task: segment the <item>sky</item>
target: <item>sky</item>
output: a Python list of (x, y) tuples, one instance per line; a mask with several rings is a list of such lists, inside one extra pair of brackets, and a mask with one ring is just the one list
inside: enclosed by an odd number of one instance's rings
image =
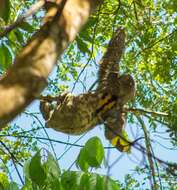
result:
[[(123, 181), (125, 175), (129, 173), (134, 174), (134, 170), (136, 166), (143, 167), (144, 157), (139, 151), (132, 147), (132, 154), (120, 153), (117, 149), (110, 149), (109, 151), (105, 150), (105, 156), (108, 161), (110, 168), (109, 173), (107, 168), (103, 163), (101, 168), (94, 170), (92, 169), (91, 171), (105, 175), (109, 174), (113, 179)], [(73, 143), (78, 142), (76, 144), (84, 145), (86, 141), (90, 138), (94, 136), (98, 136), (101, 140), (104, 146), (106, 147), (110, 146), (109, 142), (105, 139), (104, 134), (104, 126), (102, 125), (96, 127), (87, 133), (83, 135), (79, 136), (69, 136), (65, 134), (56, 131), (52, 129), (47, 129), (48, 134), (51, 139), (61, 140), (60, 141)], [(78, 170), (78, 169), (75, 165), (71, 166), (76, 159), (81, 149), (77, 147), (73, 147), (68, 150), (69, 146), (57, 143), (53, 143), (53, 144), (59, 163), (61, 169), (65, 169)], [(171, 144), (164, 139), (154, 136), (153, 131), (150, 135), (152, 139), (159, 142), (160, 144), (153, 145), (153, 149), (156, 156), (166, 161), (172, 161), (177, 162), (177, 158), (176, 155), (177, 151), (171, 150), (167, 150), (160, 145), (163, 145), (167, 147), (171, 147)], [(130, 139), (134, 140), (138, 137), (142, 136), (142, 131), (140, 126), (136, 123), (134, 124), (127, 124), (126, 129)], [(25, 117), (27, 115), (23, 114), (12, 123), (16, 123), (25, 130), (31, 129), (31, 125), (33, 121), (30, 117)], [(39, 103), (40, 102), (36, 101), (26, 109), (31, 112), (39, 112)], [(165, 127), (159, 125), (157, 129), (161, 134), (165, 138), (167, 138), (166, 129)], [(78, 83), (73, 93), (78, 94), (83, 91), (82, 85)], [(90, 86), (96, 79), (92, 77), (86, 77), (86, 83)], [(52, 154), (52, 150), (49, 144), (47, 145), (43, 143), (39, 143), (40, 147), (49, 149)], [(40, 131), (38, 136), (46, 136), (43, 130)], [(38, 115), (39, 119), (42, 121), (43, 125), (46, 125), (41, 115)], [(55, 69), (50, 77), (52, 78), (55, 77)], [(13, 169), (14, 173), (14, 177), (18, 182), (18, 178)], [(73, 80), (70, 85), (70, 89), (72, 89), (73, 84)], [(91, 73), (92, 69), (89, 68), (89, 72)], [(137, 178), (141, 179), (141, 175)], [(87, 73), (88, 76), (92, 76), (91, 75)], [(147, 124), (146, 120), (143, 121)]]

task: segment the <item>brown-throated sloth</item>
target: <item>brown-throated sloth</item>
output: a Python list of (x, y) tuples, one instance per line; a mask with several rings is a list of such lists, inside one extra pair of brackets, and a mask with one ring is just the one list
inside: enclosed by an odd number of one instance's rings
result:
[[(98, 77), (99, 81), (98, 88), (93, 92), (88, 92), (77, 96), (67, 93), (61, 95), (55, 98), (56, 102), (55, 109), (52, 105), (50, 100), (41, 100), (40, 109), (44, 118), (46, 121), (46, 126), (67, 134), (79, 135), (91, 129), (99, 124), (105, 123), (106, 128), (105, 133), (106, 138), (110, 140), (118, 133), (120, 134), (124, 126), (124, 114), (122, 113), (122, 109), (125, 104), (135, 96), (135, 82), (132, 76), (128, 74), (119, 75), (119, 62), (124, 49), (125, 39), (125, 34), (123, 28), (118, 28), (116, 32), (113, 37), (109, 43), (107, 50), (100, 62), (100, 65)], [(109, 128), (113, 129), (110, 132)], [(114, 129), (115, 133), (112, 132)]]

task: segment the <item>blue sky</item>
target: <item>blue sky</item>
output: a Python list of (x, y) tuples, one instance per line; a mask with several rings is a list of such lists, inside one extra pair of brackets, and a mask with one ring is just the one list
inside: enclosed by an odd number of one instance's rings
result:
[[(134, 169), (137, 165), (143, 167), (143, 163), (144, 159), (143, 155), (138, 151), (132, 147), (132, 152), (129, 156), (125, 153), (123, 154), (115, 149), (109, 149), (109, 159), (108, 163), (110, 165), (118, 159), (120, 159), (110, 168), (109, 175), (114, 179), (119, 180), (123, 182), (124, 176), (129, 173), (134, 173)], [(103, 124), (102, 126), (98, 126), (83, 136), (85, 137), (77, 136), (70, 136), (57, 132), (52, 129), (46, 129), (51, 139), (55, 139), (61, 141), (73, 143), (79, 139), (81, 139), (76, 143), (79, 144), (84, 145), (86, 141), (90, 138), (94, 136), (98, 136), (101, 140), (104, 146), (110, 146), (108, 141), (104, 138), (104, 129)], [(69, 169), (71, 165), (77, 157), (79, 153), (80, 148), (77, 147), (73, 147), (63, 155), (63, 154), (68, 148), (68, 146), (61, 144), (57, 143), (53, 143), (56, 154), (59, 159), (60, 156), (59, 163), (61, 169)], [(166, 161), (172, 161), (177, 162), (176, 151), (172, 150), (167, 150), (160, 145), (156, 143), (156, 144), (152, 146), (156, 156)], [(129, 137), (133, 140), (138, 137), (143, 135), (140, 125), (139, 127), (136, 123), (134, 124), (127, 124), (126, 130), (127, 130)], [(30, 117), (25, 117), (27, 116), (23, 114), (13, 122), (16, 123), (25, 130), (30, 130), (32, 121)], [(152, 139), (158, 141), (159, 143), (168, 147), (171, 147), (171, 144), (167, 141), (154, 135), (153, 132), (150, 135)], [(95, 77), (92, 77), (90, 73), (93, 71), (90, 67), (87, 71), (86, 85), (90, 87), (94, 80), (95, 82)], [(39, 102), (35, 101), (32, 105), (26, 109), (30, 112), (39, 112)], [(107, 176), (108, 170), (103, 164), (102, 167), (96, 170), (92, 170), (92, 172), (96, 172)], [(168, 137), (165, 132), (166, 128), (159, 125), (157, 131), (161, 132), (163, 137), (166, 138)], [(75, 89), (74, 93), (77, 94), (83, 91), (82, 85), (78, 83)], [(40, 143), (40, 147), (49, 149), (52, 152), (49, 142), (48, 145)], [(45, 136), (45, 132), (41, 129), (38, 136)], [(39, 118), (42, 122), (44, 126), (45, 124), (40, 114)], [(75, 165), (71, 167), (71, 170), (77, 170)], [(18, 179), (14, 170), (14, 176), (18, 182)], [(55, 70), (50, 77), (55, 77)], [(70, 89), (73, 85), (73, 81), (70, 82)], [(105, 150), (105, 155), (107, 160), (107, 150)], [(145, 123), (148, 124), (146, 120), (145, 119)], [(138, 178), (141, 179), (141, 177)]]

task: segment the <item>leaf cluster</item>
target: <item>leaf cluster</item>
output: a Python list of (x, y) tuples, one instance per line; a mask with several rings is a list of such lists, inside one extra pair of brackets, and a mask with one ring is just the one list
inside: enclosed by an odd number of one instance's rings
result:
[[(102, 176), (98, 174), (86, 172), (72, 171), (65, 171), (61, 172), (57, 160), (55, 160), (51, 153), (45, 150), (41, 150), (36, 153), (31, 159), (25, 163), (24, 168), (24, 172), (25, 180), (22, 188), (19, 187), (17, 183), (13, 182), (9, 182), (8, 178), (4, 173), (0, 173), (0, 188), (3, 190), (19, 190), (17, 189), (26, 190), (67, 190), (71, 189), (76, 190), (97, 190), (95, 189), (104, 190), (120, 190), (120, 184), (115, 182), (115, 181), (106, 176)], [(89, 165), (93, 167), (99, 167), (104, 155), (102, 145), (100, 141), (96, 136), (87, 142), (85, 147), (84, 147), (88, 154), (87, 157), (81, 157), (79, 153), (79, 159), (78, 165), (82, 167), (80, 164), (86, 162), (86, 158)], [(96, 146), (96, 151), (93, 152), (93, 146)], [(92, 154), (90, 153), (92, 149)], [(100, 155), (101, 152), (101, 157)]]

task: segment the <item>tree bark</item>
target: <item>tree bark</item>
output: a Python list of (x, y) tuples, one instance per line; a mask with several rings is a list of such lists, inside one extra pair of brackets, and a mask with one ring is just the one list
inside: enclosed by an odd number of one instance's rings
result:
[(48, 13), (45, 19), (45, 23), (38, 32), (36, 32), (26, 46), (24, 47), (16, 58), (13, 66), (9, 70), (6, 76), (4, 76), (0, 82), (0, 128), (3, 128), (9, 122), (13, 119), (27, 107), (42, 91), (47, 84), (46, 79), (52, 70), (54, 66), (57, 62), (58, 57), (60, 56), (67, 47), (70, 42), (72, 42), (83, 25), (87, 20), (90, 14), (95, 8), (99, 4), (103, 1), (101, 0), (67, 0), (65, 6), (61, 13), (57, 14), (57, 7), (54, 9), (54, 13), (56, 13), (49, 18)]

